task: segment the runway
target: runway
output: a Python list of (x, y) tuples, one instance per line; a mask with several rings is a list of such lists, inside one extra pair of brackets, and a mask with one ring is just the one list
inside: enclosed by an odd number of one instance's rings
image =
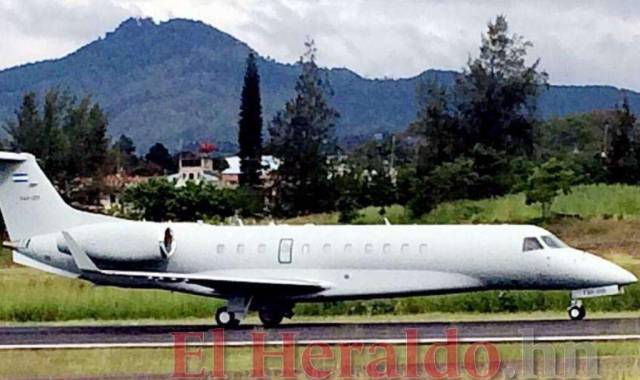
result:
[[(235, 330), (224, 330), (225, 346), (252, 346), (252, 332), (266, 332), (265, 343), (273, 345), (282, 343), (282, 333), (294, 333), (296, 344), (306, 344), (322, 342), (333, 344), (350, 343), (383, 343), (402, 344), (406, 342), (406, 329), (415, 329), (420, 344), (446, 342), (446, 330), (454, 328), (461, 343), (473, 342), (516, 343), (526, 341), (543, 342), (558, 341), (640, 340), (640, 319), (599, 319), (579, 321), (559, 320), (535, 321), (509, 321), (442, 323), (397, 323), (337, 324), (325, 323), (285, 324), (276, 329), (264, 330), (258, 326), (243, 326)], [(182, 332), (203, 333), (204, 339), (191, 339), (188, 344), (196, 346), (211, 346), (213, 325), (148, 325), (144, 326), (86, 326), (52, 327), (0, 327), (0, 350), (30, 349), (113, 348), (172, 347), (174, 343), (174, 334)]]

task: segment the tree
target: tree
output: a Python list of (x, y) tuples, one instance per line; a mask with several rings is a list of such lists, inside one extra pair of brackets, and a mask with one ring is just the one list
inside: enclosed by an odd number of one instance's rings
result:
[(527, 205), (539, 203), (541, 205), (542, 217), (547, 220), (550, 215), (551, 206), (558, 195), (571, 193), (571, 187), (575, 180), (575, 173), (568, 168), (566, 164), (554, 158), (552, 158), (543, 164), (535, 169), (528, 179), (525, 193)]
[(151, 179), (150, 181), (127, 188), (123, 195), (123, 202), (129, 205), (139, 214), (138, 216), (146, 220), (155, 221), (169, 221), (176, 218), (175, 208), (176, 188), (174, 184), (165, 179)]
[(23, 97), (21, 107), (16, 113), (16, 122), (10, 122), (6, 128), (11, 138), (11, 144), (13, 149), (30, 153), (35, 154), (39, 153), (41, 146), (41, 137), (39, 133), (40, 121), (36, 97), (35, 92), (28, 92)]
[(88, 117), (87, 133), (86, 134), (87, 142), (86, 140), (87, 149), (85, 159), (88, 160), (87, 169), (88, 173), (92, 173), (95, 177), (99, 171), (104, 168), (107, 161), (108, 156), (109, 140), (107, 136), (107, 128), (108, 124), (106, 116), (98, 104), (93, 104), (89, 112)]
[(64, 96), (60, 96), (56, 89), (51, 89), (45, 94), (42, 118), (38, 110), (37, 101), (35, 93), (31, 92), (25, 94), (20, 108), (16, 113), (16, 121), (8, 123), (6, 127), (11, 140), (10, 144), (12, 149), (33, 154), (38, 158), (44, 171), (54, 182), (59, 184), (64, 181), (67, 172), (69, 148), (66, 136), (61, 129), (61, 125), (68, 99)]
[(80, 177), (93, 177), (100, 176), (100, 172), (103, 172), (108, 162), (108, 139), (106, 133), (108, 125), (107, 119), (99, 105), (93, 102), (90, 96), (86, 96), (75, 106), (75, 102), (71, 102), (68, 108), (63, 129), (69, 141), (70, 150), (69, 155), (69, 169), (71, 178)]
[(438, 204), (445, 201), (464, 198), (471, 194), (473, 189), (478, 187), (479, 177), (475, 169), (473, 160), (468, 158), (461, 157), (451, 162), (446, 162), (438, 166), (430, 172), (428, 176), (414, 181), (413, 186), (414, 197), (409, 201), (408, 205), (411, 212), (415, 217), (426, 213), (432, 210)]
[(509, 35), (507, 19), (501, 15), (496, 17), (495, 21), (488, 24), (488, 32), (483, 36), (479, 57), (469, 60), (467, 67), (456, 83), (456, 96), (459, 100), (457, 107), (463, 125), (465, 145), (469, 149), (478, 143), (512, 155), (528, 155), (532, 153), (533, 147), (536, 101), (541, 91), (547, 83), (548, 74), (538, 69), (539, 59), (530, 65), (526, 65), (525, 60), (527, 49), (533, 45), (517, 34)]
[(422, 140), (418, 151), (417, 170), (422, 175), (426, 175), (434, 168), (443, 162), (452, 161), (463, 153), (460, 142), (463, 138), (463, 131), (460, 127), (459, 119), (452, 114), (446, 88), (435, 83), (421, 85), (418, 89), (418, 102), (423, 105), (418, 113), (416, 121), (411, 124), (409, 128), (412, 134), (417, 136)]
[(612, 124), (609, 133), (611, 135), (609, 146), (606, 152), (605, 163), (607, 174), (607, 178), (610, 183), (634, 183), (638, 181), (640, 167), (637, 156), (640, 152), (636, 152), (640, 146), (632, 140), (634, 136), (636, 119), (630, 109), (627, 97), (625, 96), (623, 102), (622, 108), (617, 110), (613, 126)]
[[(547, 74), (538, 70), (539, 60), (530, 65), (525, 64), (526, 51), (532, 44), (517, 35), (509, 35), (507, 20), (503, 16), (499, 16), (488, 24), (488, 32), (483, 35), (479, 57), (469, 60), (467, 67), (457, 79), (451, 91), (434, 84), (418, 88), (418, 101), (422, 105), (416, 120), (409, 128), (409, 132), (418, 137), (418, 144), (416, 164), (416, 180), (410, 181), (415, 193), (415, 199), (409, 202), (414, 213), (418, 214), (428, 211), (440, 201), (464, 198), (477, 198), (502, 194), (509, 191), (515, 177), (510, 171), (510, 160), (531, 157), (534, 150), (534, 128), (538, 121), (535, 114), (537, 97), (547, 82)], [(461, 186), (447, 187), (444, 183), (447, 177)]]
[(253, 216), (261, 211), (261, 197), (256, 197), (251, 188), (221, 189), (210, 183), (203, 182), (199, 183), (189, 182), (184, 187), (176, 188), (175, 184), (163, 178), (159, 179), (155, 178), (147, 182), (132, 186), (126, 189), (122, 200), (131, 208), (138, 217), (154, 221), (185, 221), (218, 219), (233, 216), (237, 210), (244, 216)]
[(159, 166), (166, 172), (170, 172), (175, 171), (175, 166), (173, 158), (166, 147), (162, 143), (157, 143), (150, 147), (149, 152), (145, 155), (145, 159), (149, 162)]
[(269, 129), (271, 152), (282, 161), (270, 191), (274, 196), (271, 204), (273, 212), (278, 215), (294, 215), (325, 211), (333, 208), (332, 189), (332, 182), (330, 175), (329, 155), (336, 152), (334, 132), (335, 124), (339, 114), (328, 103), (327, 97), (330, 93), (327, 81), (321, 77), (320, 71), (315, 62), (316, 49), (313, 40), (305, 44), (307, 51), (299, 61), (302, 71), (296, 83), (294, 98), (287, 102), (284, 108), (276, 114)]
[(123, 171), (127, 173), (131, 173), (138, 162), (138, 158), (135, 153), (136, 151), (136, 147), (132, 139), (123, 134), (119, 138), (112, 146), (114, 156), (115, 172)]
[(261, 176), (262, 162), (261, 158), (262, 152), (262, 113), (260, 93), (260, 78), (256, 62), (256, 57), (252, 51), (247, 59), (244, 81), (241, 98), (238, 141), (239, 146), (240, 168), (241, 172), (239, 180), (241, 186), (245, 186), (258, 187), (261, 183)]
[(64, 116), (64, 112), (69, 100), (68, 96), (64, 95), (61, 96), (56, 89), (51, 89), (45, 94), (44, 109), (42, 123), (42, 143), (41, 150), (38, 154), (42, 163), (43, 169), (56, 183), (62, 183), (65, 179), (67, 175), (67, 171), (69, 148), (68, 141), (62, 130), (62, 123)]

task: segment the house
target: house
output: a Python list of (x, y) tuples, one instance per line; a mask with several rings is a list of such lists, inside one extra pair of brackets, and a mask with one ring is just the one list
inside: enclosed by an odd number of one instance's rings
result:
[(171, 181), (175, 181), (177, 187), (183, 186), (188, 182), (193, 182), (197, 184), (204, 182), (211, 183), (220, 187), (220, 180), (219, 171), (214, 169), (214, 160), (206, 153), (188, 153), (182, 153), (179, 160), (179, 167), (178, 172), (167, 177)]
[[(237, 187), (239, 184), (239, 180), (241, 172), (240, 165), (240, 157), (238, 156), (225, 157), (228, 166), (221, 174), (221, 184), (225, 187)], [(261, 160), (262, 169), (261, 178), (264, 183), (271, 174), (273, 172), (279, 168), (279, 160), (271, 155), (264, 155)]]
[(116, 206), (121, 206), (121, 197), (127, 187), (136, 185), (147, 182), (151, 177), (128, 175), (126, 173), (108, 174), (104, 179), (104, 188), (99, 197), (99, 203), (102, 210), (109, 210)]

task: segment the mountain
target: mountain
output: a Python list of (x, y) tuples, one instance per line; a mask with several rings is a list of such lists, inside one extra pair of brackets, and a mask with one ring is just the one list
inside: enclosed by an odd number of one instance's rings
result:
[[(249, 46), (231, 36), (201, 22), (177, 19), (157, 24), (149, 19), (127, 19), (114, 31), (63, 58), (24, 65), (0, 71), (0, 121), (12, 118), (24, 92), (32, 90), (40, 93), (51, 87), (67, 88), (77, 95), (91, 94), (107, 111), (111, 136), (126, 134), (134, 139), (140, 151), (144, 151), (155, 142), (161, 142), (175, 150), (190, 142), (207, 139), (233, 152), (236, 141), (237, 118), (246, 57), (251, 50)], [(341, 115), (337, 131), (339, 137), (344, 139), (370, 136), (378, 132), (403, 130), (415, 118), (417, 107), (415, 98), (416, 87), (420, 82), (434, 80), (446, 84), (452, 84), (457, 73), (450, 71), (428, 70), (415, 77), (403, 79), (366, 79), (347, 69), (325, 70), (335, 93), (332, 102)], [(539, 104), (543, 117), (611, 108), (620, 101), (620, 90), (607, 86), (551, 86), (541, 97)], [(299, 72), (298, 65), (280, 63), (260, 56), (258, 62), (260, 72), (265, 121), (269, 120), (293, 94), (293, 87)], [(640, 110), (640, 93), (628, 92), (631, 105), (636, 112)]]

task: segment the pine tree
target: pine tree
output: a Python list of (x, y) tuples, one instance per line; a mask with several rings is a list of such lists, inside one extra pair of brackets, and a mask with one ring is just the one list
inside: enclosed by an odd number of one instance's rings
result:
[(9, 122), (7, 128), (11, 141), (11, 148), (18, 151), (28, 152), (38, 157), (44, 171), (56, 183), (63, 181), (67, 170), (67, 156), (68, 152), (66, 138), (61, 129), (61, 121), (64, 111), (66, 98), (60, 96), (56, 89), (50, 89), (45, 95), (42, 117), (40, 117), (35, 93), (31, 92), (24, 95), (22, 105), (16, 113), (16, 122)]
[(89, 129), (88, 122), (88, 116), (91, 105), (91, 101), (90, 97), (84, 97), (77, 105), (72, 101), (68, 108), (63, 126), (63, 130), (68, 139), (70, 148), (68, 160), (68, 167), (69, 175), (71, 179), (78, 177), (86, 177), (89, 171), (87, 169), (88, 163), (85, 158), (89, 149), (88, 136)]
[(459, 120), (451, 114), (450, 105), (446, 88), (435, 83), (425, 85), (421, 85), (418, 89), (419, 102), (423, 104), (422, 108), (418, 113), (418, 118), (410, 127), (411, 132), (421, 138), (421, 144), (418, 150), (417, 170), (419, 175), (426, 175), (434, 168), (444, 162), (451, 161), (463, 153), (460, 148), (460, 140), (464, 139)]
[(104, 170), (107, 162), (108, 156), (109, 141), (107, 135), (107, 127), (108, 123), (105, 115), (98, 104), (94, 104), (90, 110), (88, 116), (87, 147), (86, 158), (89, 161), (87, 167), (88, 172), (94, 176), (100, 171)]
[(29, 92), (24, 95), (20, 108), (16, 113), (16, 122), (10, 122), (6, 128), (11, 138), (11, 145), (14, 150), (36, 154), (40, 153), (40, 149), (42, 141), (39, 131), (40, 127), (40, 120), (35, 92)]
[(64, 94), (62, 97), (56, 89), (51, 89), (45, 93), (42, 123), (42, 129), (43, 143), (39, 155), (44, 171), (60, 185), (67, 179), (67, 169), (69, 150), (67, 138), (63, 133), (61, 125), (68, 99)]
[(301, 72), (296, 84), (294, 98), (287, 102), (283, 110), (276, 114), (269, 129), (270, 139), (270, 148), (274, 155), (282, 161), (271, 189), (274, 196), (272, 203), (272, 212), (278, 215), (295, 215), (329, 210), (333, 207), (333, 193), (330, 175), (329, 155), (336, 152), (336, 144), (334, 134), (335, 124), (339, 115), (328, 103), (327, 97), (330, 93), (328, 82), (321, 77), (321, 73), (315, 62), (316, 49), (313, 40), (305, 43), (307, 51), (300, 60)]
[(247, 186), (256, 187), (260, 186), (262, 145), (262, 123), (263, 125), (260, 91), (260, 78), (254, 53), (252, 51), (247, 59), (244, 81), (241, 98), (238, 141), (239, 145), (240, 169), (241, 169), (240, 179), (240, 185)]
[(479, 57), (470, 60), (467, 67), (457, 82), (456, 96), (459, 100), (457, 107), (463, 123), (463, 130), (469, 132), (465, 139), (466, 149), (470, 149), (476, 144), (481, 144), (501, 152), (503, 151), (511, 155), (530, 155), (533, 150), (533, 126), (535, 122), (536, 99), (547, 82), (547, 73), (538, 70), (539, 60), (530, 65), (525, 64), (527, 49), (533, 45), (516, 34), (510, 35), (507, 21), (504, 16), (497, 16), (494, 22), (489, 22), (487, 34), (483, 35)]

